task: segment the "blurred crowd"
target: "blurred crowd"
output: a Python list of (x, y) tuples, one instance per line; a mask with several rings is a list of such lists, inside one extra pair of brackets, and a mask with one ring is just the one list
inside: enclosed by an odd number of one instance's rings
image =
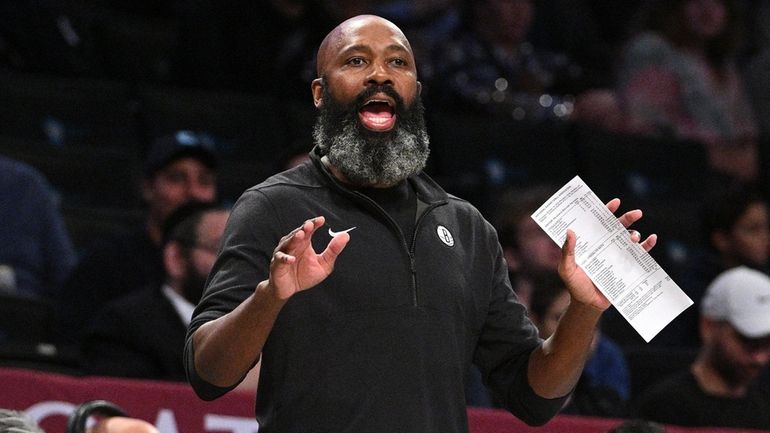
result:
[[(340, 21), (365, 12), (387, 17), (402, 28), (413, 45), (426, 111), (448, 115), (463, 129), (463, 121), (557, 130), (566, 137), (611, 137), (605, 153), (632, 143), (657, 147), (663, 160), (686, 148), (698, 151), (675, 160), (678, 164), (703, 157), (703, 171), (681, 182), (698, 186), (678, 192), (677, 173), (690, 173), (684, 165), (667, 169), (671, 184), (639, 177), (624, 164), (606, 163), (601, 170), (637, 195), (630, 203), (659, 209), (663, 217), (649, 219), (676, 227), (667, 234), (694, 241), (680, 245), (662, 236), (654, 255), (695, 303), (647, 346), (612, 309), (595, 335), (593, 354), (565, 413), (615, 417), (638, 417), (666, 423), (770, 428), (770, 311), (770, 210), (768, 206), (770, 105), (770, 2), (758, 0), (454, 0), (390, 1), (344, 0), (112, 0), (16, 0), (0, 2), (0, 72), (18, 75), (117, 81), (132, 87), (146, 86), (258, 97), (311, 107), (310, 83), (315, 77), (315, 51), (324, 35)], [(41, 339), (60, 346), (59, 358), (34, 365), (91, 374), (185, 381), (181, 355), (185, 329), (211, 269), (232, 201), (218, 187), (234, 166), (205, 132), (181, 130), (166, 134), (149, 134), (141, 153), (141, 171), (135, 179), (122, 179), (124, 190), (135, 191), (141, 203), (139, 216), (115, 222), (106, 234), (80, 243), (69, 231), (74, 223), (61, 214), (68, 200), (34, 159), (0, 157), (0, 304), (26, 300), (49, 315), (48, 330), (31, 338), (29, 323), (21, 333), (10, 312), (0, 322), (0, 347)], [(546, 339), (569, 299), (555, 272), (561, 251), (529, 217), (560, 185), (560, 179), (515, 178), (505, 160), (528, 157), (515, 141), (505, 149), (513, 156), (480, 158), (481, 181), (454, 171), (446, 160), (467, 154), (473, 159), (475, 143), (456, 142), (453, 151), (436, 146), (429, 168), (458, 196), (472, 188), (469, 198), (497, 228), (513, 287)], [(296, 135), (283, 154), (256, 150), (251, 158), (274, 172), (303, 162), (311, 145), (309, 130)], [(468, 372), (468, 405), (496, 406), (477, 373)], [(663, 410), (689, 398), (696, 403), (681, 412), (722, 411), (723, 419), (686, 417)], [(14, 142), (13, 125), (0, 124), (2, 143)], [(263, 178), (245, 169), (238, 182), (255, 185)], [(13, 351), (2, 349), (0, 364), (15, 365)], [(577, 158), (580, 148), (573, 154), (550, 154), (553, 160)], [(746, 306), (738, 301), (756, 295), (761, 301)], [(244, 387), (256, 387), (257, 366)], [(630, 149), (630, 155), (648, 155), (649, 148)], [(758, 416), (740, 421), (746, 406)], [(653, 388), (668, 372), (678, 377)], [(428, 124), (439, 137), (441, 122)], [(635, 169), (659, 162), (641, 160)], [(78, 188), (99, 188), (98, 181)], [(305, 128), (302, 121), (288, 129)]]

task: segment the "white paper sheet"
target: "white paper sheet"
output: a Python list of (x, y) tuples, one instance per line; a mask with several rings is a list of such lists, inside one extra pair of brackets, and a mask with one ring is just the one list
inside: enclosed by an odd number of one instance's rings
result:
[(580, 178), (576, 176), (543, 204), (532, 216), (541, 228), (560, 246), (565, 242), (567, 228), (573, 230), (577, 236), (575, 255), (576, 261), (599, 289), (643, 338), (647, 343), (693, 302), (646, 251), (638, 243), (631, 241), (628, 231)]

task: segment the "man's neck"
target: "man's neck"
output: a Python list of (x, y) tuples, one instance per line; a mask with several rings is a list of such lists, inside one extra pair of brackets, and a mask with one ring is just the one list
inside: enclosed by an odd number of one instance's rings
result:
[(735, 398), (740, 398), (746, 395), (748, 388), (748, 384), (732, 384), (728, 382), (712, 367), (704, 360), (700, 358), (691, 366), (691, 371), (695, 378), (700, 388), (707, 394), (720, 397)]

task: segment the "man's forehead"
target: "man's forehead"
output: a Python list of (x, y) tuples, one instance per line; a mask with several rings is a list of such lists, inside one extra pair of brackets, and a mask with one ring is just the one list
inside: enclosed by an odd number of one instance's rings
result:
[(352, 45), (363, 46), (369, 46), (377, 44), (385, 44), (391, 47), (397, 47), (405, 50), (410, 51), (408, 43), (403, 35), (389, 31), (370, 31), (370, 29), (361, 29), (361, 31), (354, 31), (346, 33), (344, 37), (340, 38), (338, 47), (339, 51), (343, 50)]
[(366, 46), (376, 42), (382, 42), (391, 47), (400, 46), (411, 54), (411, 47), (407, 39), (400, 29), (393, 23), (380, 17), (369, 15), (364, 15), (349, 19), (340, 24), (326, 36), (319, 49), (318, 58), (319, 75), (326, 62), (344, 50), (354, 46)]

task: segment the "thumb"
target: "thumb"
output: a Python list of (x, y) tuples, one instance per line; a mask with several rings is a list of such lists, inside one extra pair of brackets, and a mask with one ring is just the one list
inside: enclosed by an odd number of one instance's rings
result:
[(345, 248), (350, 239), (350, 233), (341, 233), (340, 235), (334, 236), (325, 249), (319, 256), (319, 261), (323, 263), (330, 271), (333, 268), (337, 258)]
[(576, 266), (575, 257), (576, 235), (571, 229), (567, 229), (566, 236), (564, 243), (562, 247), (562, 254), (561, 261), (559, 265), (559, 269), (568, 273)]
[(574, 254), (576, 242), (576, 237), (575, 233), (571, 229), (567, 229), (566, 234), (565, 240), (562, 246), (562, 260), (568, 260), (570, 259), (574, 260)]

